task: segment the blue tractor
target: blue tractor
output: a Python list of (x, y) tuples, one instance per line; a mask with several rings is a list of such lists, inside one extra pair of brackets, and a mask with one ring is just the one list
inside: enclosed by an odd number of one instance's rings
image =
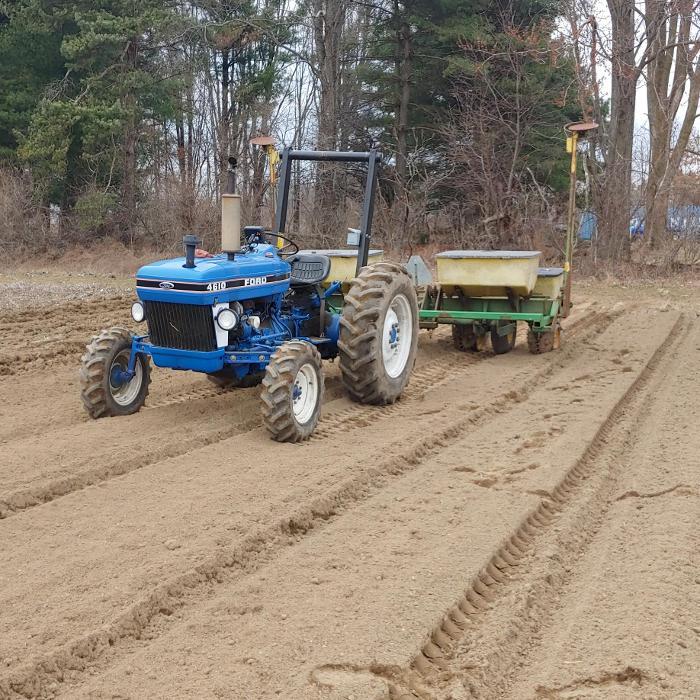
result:
[[(185, 256), (151, 263), (139, 268), (136, 277), (137, 300), (132, 304), (132, 318), (148, 328), (136, 336), (124, 328), (108, 328), (93, 338), (81, 360), (80, 376), (83, 405), (92, 418), (133, 414), (143, 406), (149, 390), (151, 360), (159, 367), (200, 372), (222, 388), (260, 385), (263, 422), (274, 440), (296, 442), (309, 438), (319, 420), (324, 386), (321, 360), (339, 358), (342, 380), (350, 398), (363, 404), (392, 404), (406, 387), (415, 361), (418, 327), (418, 308), (415, 287), (403, 266), (385, 262), (367, 266), (379, 153), (295, 151), (288, 148), (282, 154), (275, 225), (271, 232), (253, 225), (240, 229), (240, 197), (234, 194), (235, 178), (231, 167), (226, 193), (222, 197), (222, 253), (211, 257), (197, 257), (197, 237), (184, 237)], [(368, 163), (355, 278), (344, 286), (329, 278), (330, 258), (321, 254), (300, 252), (296, 243), (284, 236), (292, 165), (295, 160), (331, 161)]]

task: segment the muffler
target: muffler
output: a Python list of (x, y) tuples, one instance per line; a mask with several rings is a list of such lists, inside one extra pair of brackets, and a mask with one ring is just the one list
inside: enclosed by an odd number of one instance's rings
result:
[(233, 259), (235, 254), (241, 251), (241, 196), (235, 193), (235, 170), (237, 163), (236, 158), (230, 157), (227, 175), (226, 192), (222, 193), (221, 231), (222, 251), (227, 254), (229, 259)]

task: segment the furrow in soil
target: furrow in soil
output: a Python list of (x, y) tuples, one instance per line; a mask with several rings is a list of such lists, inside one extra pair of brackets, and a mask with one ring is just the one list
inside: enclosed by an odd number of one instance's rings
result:
[[(350, 612), (332, 589), (328, 601), (352, 617), (372, 590), (365, 585), (407, 575), (405, 555), (383, 550), (380, 560), (366, 554), (365, 543), (382, 543), (364, 529), (383, 520), (387, 528), (397, 519), (397, 548), (418, 546), (420, 556), (444, 554), (439, 532), (452, 544), (474, 513), (463, 505), (466, 498), (483, 514), (503, 513), (469, 555), (488, 556), (491, 536), (518, 525), (519, 511), (539, 498), (518, 487), (538, 475), (548, 482), (566, 472), (546, 452), (555, 445), (560, 451), (567, 423), (572, 431), (577, 411), (593, 419), (592, 425), (571, 434), (573, 443), (581, 442), (598, 419), (599, 406), (623, 394), (670, 328), (671, 315), (660, 315), (655, 332), (644, 337), (633, 350), (621, 346), (621, 339), (637, 335), (648, 319), (642, 313), (608, 319), (599, 332), (573, 339), (560, 353), (534, 359), (521, 350), (500, 358), (489, 357), (478, 363), (479, 371), (462, 373), (418, 401), (409, 401), (393, 420), (365, 427), (362, 442), (350, 434), (303, 447), (273, 445), (255, 430), (67, 496), (42, 508), (8, 519), (3, 526), (12, 545), (3, 555), (10, 567), (23, 572), (9, 590), (0, 653), (9, 662), (2, 680), (9, 692), (29, 697), (66, 688), (69, 697), (85, 679), (84, 669), (104, 666), (106, 675), (118, 668), (139, 637), (151, 637), (154, 651), (172, 623), (188, 625), (213, 594), (249, 600), (260, 575), (275, 579), (270, 591), (299, 586), (297, 595), (309, 613), (309, 595), (318, 598), (323, 575), (299, 579), (320, 566), (331, 573), (334, 587), (346, 574), (360, 587)], [(296, 676), (287, 697), (312, 697), (333, 675), (333, 664), (363, 665), (361, 649), (384, 648), (357, 640), (352, 644), (354, 659), (334, 659), (333, 649), (318, 649), (326, 659), (304, 664), (303, 684)], [(431, 579), (437, 593), (426, 610), (421, 610), (401, 644), (391, 643), (386, 650), (403, 653), (377, 663), (400, 670), (410, 655), (406, 642), (417, 637), (437, 605), (446, 606), (444, 584), (454, 584), (469, 562), (457, 562), (449, 575)], [(47, 615), (55, 622), (38, 621), (24, 611), (19, 589), (29, 576), (46, 586)], [(367, 567), (330, 566), (327, 559), (341, 542), (356, 541), (357, 557), (365, 552)], [(266, 697), (270, 687), (256, 688), (241, 679), (242, 697)], [(79, 580), (69, 571), (87, 552), (92, 565)], [(602, 369), (590, 379), (583, 378), (579, 363), (597, 360)], [(505, 462), (494, 462), (494, 435), (503, 435)], [(377, 566), (397, 558), (404, 564), (395, 571), (385, 568), (372, 579)], [(38, 550), (49, 553), (40, 570), (32, 561)], [(56, 530), (71, 512), (70, 531)], [(533, 467), (522, 470), (516, 466), (531, 455)], [(323, 605), (313, 612), (313, 625), (326, 610)], [(323, 537), (331, 538), (333, 545), (326, 553)], [(405, 587), (389, 605), (404, 600)], [(387, 610), (372, 620), (389, 620)], [(574, 412), (565, 413), (575, 397)], [(274, 672), (282, 673), (288, 658)], [(169, 696), (167, 688), (154, 696)]]

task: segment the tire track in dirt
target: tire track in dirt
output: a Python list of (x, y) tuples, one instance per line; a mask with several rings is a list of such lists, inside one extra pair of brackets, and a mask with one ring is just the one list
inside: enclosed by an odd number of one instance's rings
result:
[(165, 447), (159, 446), (151, 450), (129, 457), (120, 456), (106, 461), (97, 466), (74, 475), (55, 479), (42, 484), (0, 495), (0, 521), (29, 509), (52, 502), (59, 498), (129, 473), (216, 443), (248, 431), (256, 427), (259, 421), (257, 417), (251, 417), (249, 421), (238, 424), (235, 428), (229, 427), (213, 431), (204, 435), (200, 433), (193, 438), (183, 438), (176, 444)]
[[(254, 406), (257, 390), (244, 397), (251, 405), (251, 413), (246, 419), (232, 426), (205, 432), (198, 432), (196, 437), (178, 439), (177, 443), (166, 446), (159, 445), (135, 455), (119, 456), (102, 461), (99, 465), (73, 475), (58, 478), (36, 485), (0, 495), (0, 521), (24, 511), (50, 502), (83, 489), (187, 453), (260, 428), (262, 424), (258, 406)], [(414, 385), (414, 389), (402, 402), (386, 407), (363, 407), (355, 405), (334, 412), (319, 425), (326, 425), (319, 438), (325, 438), (337, 433), (365, 426), (369, 422), (388, 417), (406, 406), (407, 401), (418, 399), (434, 386), (443, 383), (437, 381), (439, 377), (444, 379), (444, 368), (433, 366), (416, 372), (422, 381)], [(157, 410), (196, 400), (202, 400), (235, 392), (240, 395), (241, 389), (224, 390), (207, 386), (180, 392), (172, 397), (168, 397), (152, 405), (146, 406), (143, 410)], [(343, 397), (345, 393), (340, 381), (331, 383), (326, 399), (330, 401)], [(145, 440), (140, 439), (136, 446), (139, 450)], [(471, 366), (479, 360), (474, 358), (466, 366)]]
[[(149, 411), (173, 406), (195, 400), (201, 400), (213, 398), (226, 394), (231, 394), (238, 393), (242, 390), (238, 388), (223, 388), (205, 384), (204, 386), (187, 389), (173, 393), (154, 402), (147, 402), (142, 411)], [(334, 378), (327, 378), (327, 383), (325, 389), (324, 398), (328, 401), (332, 401), (337, 399), (344, 395), (341, 384)], [(258, 421), (255, 425), (256, 428), (262, 425), (262, 421)], [(257, 397), (259, 390), (256, 389), (254, 395)]]
[[(240, 579), (272, 560), (284, 549), (301, 541), (306, 535), (324, 526), (329, 520), (344, 514), (390, 484), (398, 477), (412, 470), (464, 436), (467, 431), (525, 400), (544, 378), (569, 365), (576, 357), (576, 345), (572, 343), (554, 356), (553, 361), (527, 374), (527, 378), (521, 385), (495, 397), (490, 404), (475, 408), (463, 407), (456, 418), (450, 406), (438, 412), (431, 421), (435, 428), (421, 433), (427, 436), (416, 440), (398, 453), (372, 466), (359, 466), (358, 472), (324, 494), (309, 501), (269, 525), (245, 537), (235, 546), (222, 549), (188, 571), (174, 577), (152, 590), (110, 622), (0, 677), (0, 690), (10, 697), (14, 694), (26, 697), (41, 695), (50, 683), (61, 683), (67, 670), (79, 671), (125, 642), (148, 635), (147, 630), (161, 617), (171, 615), (173, 611), (201, 599), (213, 584)], [(615, 315), (605, 315), (595, 329), (611, 324)]]
[[(83, 489), (187, 453), (260, 428), (263, 422), (256, 407), (247, 418), (233, 426), (198, 433), (195, 438), (184, 438), (171, 445), (158, 447), (125, 457), (121, 456), (109, 459), (96, 466), (73, 475), (60, 477), (49, 481), (0, 495), (0, 520), (4, 519)], [(396, 403), (389, 406), (366, 406), (355, 404), (333, 412), (322, 418), (312, 438), (300, 447), (304, 447), (337, 434), (360, 428), (391, 417), (404, 410), (410, 402), (419, 401), (429, 392), (473, 369), (475, 365), (491, 355), (487, 353), (471, 354), (452, 352), (447, 354), (446, 363), (437, 359), (415, 369), (404, 397)], [(201, 400), (232, 392), (240, 393), (240, 389), (225, 390), (215, 387), (204, 386), (185, 390), (144, 408), (144, 410), (156, 410), (195, 400)], [(617, 314), (589, 313), (570, 327), (569, 333), (575, 337), (589, 329), (599, 334), (613, 321)], [(326, 398), (331, 401), (345, 395), (340, 381), (333, 381)], [(445, 365), (453, 367), (449, 373), (445, 372)], [(450, 363), (451, 359), (460, 362), (459, 366)], [(248, 393), (246, 400), (254, 398)]]
[[(260, 428), (261, 420), (257, 403), (257, 390), (225, 389), (204, 387), (181, 392), (173, 400), (169, 398), (147, 408), (151, 409), (171, 407), (180, 403), (218, 397), (224, 394), (238, 394), (252, 408), (247, 417), (233, 424), (211, 430), (199, 431), (192, 437), (179, 437), (176, 443), (168, 445), (157, 444), (155, 448), (143, 450), (143, 445), (148, 443), (147, 436), (139, 435), (136, 446), (139, 453), (125, 456), (120, 455), (103, 460), (97, 465), (73, 475), (56, 478), (39, 484), (0, 495), (0, 521), (24, 511), (50, 502), (75, 492), (159, 463)], [(333, 399), (345, 395), (338, 380), (330, 384), (330, 394)], [(94, 456), (90, 456), (89, 462), (94, 464)]]
[[(400, 412), (410, 402), (420, 401), (429, 392), (472, 370), (475, 364), (493, 355), (489, 352), (475, 353), (462, 353), (455, 351), (447, 351), (442, 354), (441, 358), (427, 363), (413, 371), (409, 384), (404, 394), (396, 403), (386, 406), (363, 406), (355, 404), (322, 419), (316, 430), (304, 446), (358, 428), (362, 428)], [(576, 337), (590, 328), (594, 328), (596, 333), (600, 333), (618, 316), (620, 312), (608, 313), (590, 311), (567, 328), (567, 336)], [(450, 367), (449, 373), (445, 368)]]
[(15, 311), (0, 316), (0, 332), (4, 340), (4, 351), (0, 352), (0, 376), (11, 376), (26, 372), (44, 369), (80, 355), (89, 339), (103, 327), (131, 323), (126, 302), (128, 297), (124, 295), (93, 301), (84, 301), (56, 306), (38, 318), (36, 310)]
[(378, 421), (386, 419), (405, 409), (407, 404), (422, 399), (426, 393), (470, 370), (489, 355), (484, 353), (457, 357), (461, 365), (446, 375), (445, 364), (439, 361), (433, 361), (413, 371), (409, 384), (401, 398), (393, 404), (384, 406), (363, 405), (355, 404), (338, 411), (334, 411), (331, 415), (322, 417), (316, 430), (302, 447), (354, 429), (365, 427)]
[[(465, 689), (474, 697), (501, 697), (503, 680), (532, 644), (532, 636), (556, 604), (562, 583), (586, 543), (591, 539), (611, 503), (617, 480), (624, 471), (626, 453), (634, 442), (641, 417), (650, 413), (654, 405), (654, 380), (663, 381), (661, 369), (675, 350), (688, 338), (693, 325), (682, 314), (665, 339), (598, 429), (588, 447), (551, 493), (542, 494), (543, 498), (495, 552), (440, 621), (430, 632), (402, 678), (392, 673), (389, 700), (426, 700), (441, 697), (464, 697)], [(539, 557), (529, 572), (518, 568)], [(543, 542), (547, 535), (557, 538), (555, 542)]]

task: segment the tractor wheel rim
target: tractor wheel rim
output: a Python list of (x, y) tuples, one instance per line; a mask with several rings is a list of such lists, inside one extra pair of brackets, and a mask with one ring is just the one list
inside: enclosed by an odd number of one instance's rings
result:
[(123, 350), (115, 356), (110, 367), (109, 378), (109, 387), (111, 396), (118, 405), (123, 406), (127, 406), (133, 403), (140, 392), (143, 380), (143, 373), (141, 362), (137, 359), (135, 365), (134, 376), (127, 382), (121, 384), (117, 384), (112, 380), (115, 370), (122, 371), (127, 371), (130, 357), (130, 350)]
[(318, 400), (319, 390), (319, 385), (317, 374), (314, 367), (310, 364), (306, 363), (299, 369), (295, 378), (292, 393), (292, 407), (295, 419), (301, 425), (306, 424), (312, 417), (315, 411)]
[(410, 352), (413, 334), (413, 320), (410, 303), (405, 295), (399, 294), (393, 299), (385, 316), (382, 339), (382, 357), (385, 370), (389, 377), (396, 378), (404, 371)]

